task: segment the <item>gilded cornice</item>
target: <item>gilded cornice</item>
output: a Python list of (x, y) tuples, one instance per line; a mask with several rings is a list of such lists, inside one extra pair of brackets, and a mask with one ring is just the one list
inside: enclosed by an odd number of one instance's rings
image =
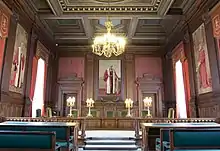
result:
[(111, 13), (116, 13), (120, 12), (121, 13), (125, 12), (126, 13), (137, 12), (142, 13), (146, 12), (151, 13), (157, 13), (159, 9), (160, 5), (162, 1), (163, 0), (154, 0), (152, 4), (150, 5), (145, 5), (143, 2), (143, 6), (126, 6), (126, 5), (108, 6), (108, 4), (104, 5), (96, 6), (78, 6), (74, 5), (74, 6), (69, 3), (68, 4), (66, 0), (58, 0), (61, 7), (63, 11), (64, 12), (68, 12), (70, 13), (75, 12), (92, 13), (105, 13), (111, 11)]

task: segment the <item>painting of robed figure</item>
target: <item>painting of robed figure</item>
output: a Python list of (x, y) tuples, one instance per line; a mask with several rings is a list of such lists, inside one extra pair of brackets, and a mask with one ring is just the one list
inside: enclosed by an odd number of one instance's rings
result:
[(99, 60), (99, 95), (103, 95), (101, 96), (108, 95), (120, 95), (121, 91), (121, 60)]
[(11, 71), (10, 83), (9, 87), (9, 91), (10, 91), (22, 94), (23, 92), (23, 86), (25, 69), (26, 59), (27, 48), (28, 34), (23, 27), (19, 24), (17, 24), (16, 35), (14, 49), (12, 64)]
[(212, 91), (212, 86), (210, 69), (208, 52), (206, 39), (205, 28), (203, 23), (193, 34), (192, 37), (193, 37), (194, 53), (195, 59), (196, 73), (198, 93), (200, 94), (210, 92)]

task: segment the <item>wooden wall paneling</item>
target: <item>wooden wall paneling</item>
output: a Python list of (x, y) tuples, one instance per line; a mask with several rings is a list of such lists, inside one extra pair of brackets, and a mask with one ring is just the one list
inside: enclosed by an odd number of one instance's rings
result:
[(2, 91), (7, 92), (8, 92), (9, 88), (9, 84), (10, 76), (9, 76), (11, 71), (12, 61), (14, 49), (15, 38), (17, 25), (17, 18), (14, 14), (11, 18), (9, 30), (8, 40), (5, 51), (6, 51), (5, 56), (5, 61), (3, 66), (3, 70), (2, 77), (3, 78), (1, 86), (2, 86)]
[(58, 109), (60, 112), (61, 116), (65, 115), (64, 114), (64, 105), (66, 100), (64, 100), (64, 95), (67, 94), (76, 94), (77, 107), (79, 114), (77, 115), (81, 116), (81, 112), (82, 108), (81, 106), (82, 102), (81, 98), (82, 92), (82, 85), (84, 81), (80, 78), (74, 77), (66, 77), (68, 78), (59, 79), (58, 84), (59, 84), (58, 91)]
[(211, 15), (210, 17), (208, 13), (206, 13), (203, 15), (203, 19), (205, 23), (206, 37), (207, 44), (209, 56), (210, 64), (210, 68), (212, 77), (212, 81), (213, 93), (220, 93), (220, 80), (218, 62), (218, 51), (216, 47), (215, 46), (215, 38), (213, 36), (212, 24), (211, 19)]
[(24, 103), (23, 117), (24, 116), (28, 116), (30, 115), (29, 111), (31, 103), (31, 101), (29, 97), (31, 86), (32, 70), (32, 66), (33, 58), (35, 54), (36, 50), (37, 38), (37, 36), (34, 30), (32, 29), (30, 41), (30, 44), (28, 48), (29, 48), (28, 50), (26, 62), (28, 63), (26, 63), (27, 67), (26, 65), (26, 70), (25, 74), (27, 78), (26, 79), (24, 98), (25, 98)]
[(86, 89), (85, 96), (86, 96), (84, 101), (86, 101), (87, 98), (93, 98), (94, 100), (94, 73), (95, 75), (94, 70), (94, 56), (91, 54), (87, 54), (86, 56), (86, 60), (85, 64), (86, 70), (85, 74), (87, 75), (85, 77), (86, 81), (85, 80)]
[(123, 74), (126, 79), (126, 85), (124, 85), (124, 86), (126, 90), (126, 98), (130, 98), (135, 102), (137, 101), (134, 96), (135, 91), (134, 87), (135, 89), (135, 72), (134, 65), (135, 67), (134, 56), (131, 54), (126, 54), (125, 57), (125, 74)]
[(22, 115), (23, 105), (23, 100), (24, 100), (22, 95), (15, 93), (9, 93), (9, 83), (11, 70), (12, 60), (14, 49), (15, 36), (16, 32), (17, 23), (17, 19), (15, 15), (11, 16), (9, 31), (8, 40), (5, 51), (5, 60), (2, 68), (3, 68), (2, 78), (3, 78), (1, 86), (1, 105), (0, 105), (2, 109), (1, 111), (1, 115), (6, 116), (20, 116)]
[(165, 115), (163, 116), (166, 116), (169, 108), (174, 108), (174, 109), (176, 108), (176, 104), (175, 101), (176, 103), (175, 92), (175, 86), (173, 78), (174, 78), (173, 71), (172, 61), (171, 57), (171, 53), (167, 53), (169, 54), (166, 54), (164, 58), (162, 60), (163, 64), (162, 62), (163, 68), (162, 67), (163, 71), (163, 79), (164, 87), (163, 85), (164, 93), (163, 100), (165, 107), (164, 106), (165, 112), (164, 110)]
[(25, 96), (28, 97), (29, 97), (30, 90), (31, 86), (32, 66), (33, 58), (35, 54), (36, 50), (37, 38), (37, 36), (34, 30), (32, 30), (31, 35), (31, 40), (29, 50), (28, 60), (27, 58), (28, 65), (26, 69), (27, 70), (26, 87)]
[(196, 107), (196, 102), (194, 101), (196, 101), (195, 97), (196, 99), (195, 85), (196, 85), (194, 77), (195, 73), (196, 74), (194, 69), (193, 66), (195, 63), (193, 57), (194, 59), (193, 47), (191, 47), (192, 38), (190, 34), (188, 24), (185, 29), (184, 28), (185, 32), (184, 38), (183, 40), (185, 53), (188, 63), (189, 74), (190, 90), (190, 99), (189, 103), (190, 115), (188, 116), (193, 117), (197, 117), (198, 113), (197, 106)]
[(156, 113), (155, 116), (158, 117), (163, 117), (163, 85), (161, 79), (158, 78), (151, 75), (144, 75), (143, 78), (140, 78), (137, 80), (139, 85), (139, 94), (138, 92), (139, 98), (139, 114), (141, 117), (141, 112), (144, 108), (143, 103), (143, 101), (145, 94), (155, 94), (156, 102), (156, 109), (158, 109), (154, 112)]
[[(190, 25), (191, 33), (191, 37), (194, 30), (196, 30), (203, 22), (205, 23), (206, 37), (208, 51), (209, 55), (210, 67), (212, 79), (212, 86), (213, 90), (212, 92), (199, 95), (198, 96), (197, 87), (195, 87), (196, 97), (192, 96), (192, 100), (193, 102), (193, 98), (195, 101), (195, 105), (196, 109), (192, 109), (193, 110), (191, 111), (196, 111), (197, 115), (197, 117), (210, 117), (211, 115), (215, 115), (213, 113), (209, 112), (209, 105), (210, 103), (215, 106), (213, 100), (215, 97), (215, 95), (218, 95), (220, 86), (219, 83), (219, 74), (217, 58), (217, 52), (214, 44), (214, 40), (212, 32), (212, 28), (210, 16), (205, 12), (203, 11), (200, 17), (195, 20), (192, 21)], [(196, 78), (195, 67), (195, 62), (193, 62), (194, 70), (194, 82)], [(193, 47), (192, 38), (191, 41), (192, 55), (194, 55), (193, 53)], [(193, 103), (192, 101), (192, 106), (191, 108), (193, 108), (194, 104)], [(205, 107), (207, 104), (207, 108)]]
[[(50, 107), (51, 107), (55, 110), (57, 110), (57, 106), (58, 94), (57, 96), (58, 92), (58, 86), (57, 82), (58, 72), (59, 65), (58, 64), (59, 60), (57, 54), (55, 54), (54, 59), (52, 61), (52, 76), (51, 89), (50, 96), (51, 94), (50, 100), (51, 100), (50, 104), (51, 102)], [(57, 95), (54, 95), (55, 94)]]

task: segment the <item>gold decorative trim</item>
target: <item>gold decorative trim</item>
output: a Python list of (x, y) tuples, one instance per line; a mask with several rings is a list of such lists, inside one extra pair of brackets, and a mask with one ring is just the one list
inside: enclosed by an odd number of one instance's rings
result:
[(59, 3), (61, 7), (64, 12), (77, 12), (90, 13), (92, 12), (105, 13), (110, 11), (114, 13), (121, 12), (131, 13), (132, 12), (155, 12), (155, 14), (158, 10), (162, 0), (157, 0), (154, 5), (146, 6), (113, 6), (108, 7), (106, 6), (70, 6), (63, 0), (59, 0)]

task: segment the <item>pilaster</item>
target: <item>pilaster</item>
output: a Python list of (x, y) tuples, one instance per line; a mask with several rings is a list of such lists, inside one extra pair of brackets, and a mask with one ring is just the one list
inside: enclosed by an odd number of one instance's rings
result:
[(134, 55), (132, 54), (125, 54), (125, 76), (124, 74), (125, 78), (125, 86), (123, 87), (127, 88), (123, 91), (125, 91), (125, 96), (126, 98), (130, 98), (134, 101), (138, 101), (133, 99), (135, 99), (134, 95), (135, 91), (135, 76), (134, 61)]
[[(87, 54), (86, 57), (86, 74), (85, 78), (86, 76), (85, 80), (86, 79), (85, 83), (86, 87), (86, 98), (94, 98), (94, 96), (92, 95), (94, 95), (93, 91), (94, 87), (94, 73), (95, 75), (94, 70), (94, 56), (91, 54)], [(81, 101), (86, 101), (84, 100), (83, 100)]]

